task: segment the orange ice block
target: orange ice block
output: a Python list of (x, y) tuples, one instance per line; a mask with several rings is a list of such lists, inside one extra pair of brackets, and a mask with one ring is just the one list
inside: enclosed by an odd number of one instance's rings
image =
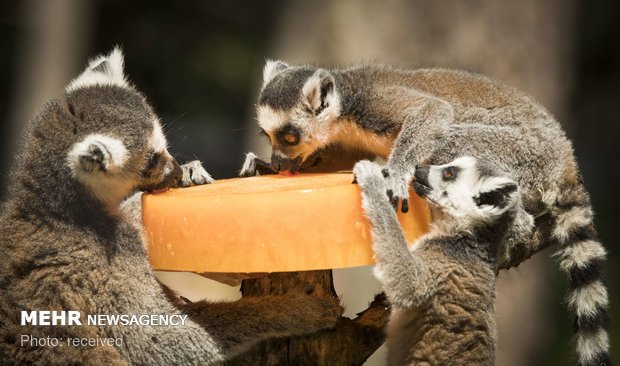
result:
[[(142, 199), (143, 217), (151, 264), (157, 270), (208, 272), (279, 272), (351, 267), (373, 264), (373, 255), (369, 223), (362, 211), (360, 189), (352, 182), (352, 174), (302, 174), (290, 177), (275, 175), (217, 181), (209, 185), (173, 190), (159, 194), (144, 194)], [(427, 231), (430, 215), (425, 202), (411, 192), (410, 209), (408, 214), (397, 214), (409, 243)]]

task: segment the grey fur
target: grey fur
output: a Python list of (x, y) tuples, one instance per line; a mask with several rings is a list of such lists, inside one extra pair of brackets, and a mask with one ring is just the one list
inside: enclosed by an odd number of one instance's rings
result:
[[(268, 104), (278, 109), (289, 109), (293, 107), (299, 102), (299, 98), (304, 82), (313, 74), (315, 70), (308, 68), (300, 68), (298, 72), (284, 75), (268, 84), (262, 91), (259, 97), (259, 103)], [(282, 90), (287, 90), (283, 94)]]
[[(149, 263), (143, 239), (135, 218), (138, 196), (134, 196), (121, 208), (121, 202), (138, 189), (159, 189), (174, 185), (181, 179), (183, 171), (165, 149), (165, 142), (153, 139), (159, 127), (156, 115), (140, 93), (126, 83), (123, 74), (108, 78), (93, 66), (60, 98), (49, 101), (31, 122), (22, 153), (15, 168), (8, 201), (4, 203), (0, 220), (0, 318), (0, 362), (4, 365), (208, 365), (224, 361), (266, 338), (305, 333), (334, 325), (342, 310), (335, 299), (318, 299), (305, 294), (244, 299), (229, 303), (186, 303), (156, 281)], [(95, 326), (86, 324), (86, 314), (180, 314), (190, 315), (185, 326)], [(123, 346), (77, 347), (40, 347), (20, 346), (20, 335), (63, 338), (123, 337)], [(82, 313), (82, 326), (20, 326), (21, 310), (76, 310)], [(122, 55), (115, 49), (115, 56), (103, 71), (117, 73), (122, 64)], [(189, 178), (204, 183), (208, 176), (194, 164), (191, 169), (198, 175)], [(83, 157), (96, 161), (87, 171), (77, 163)], [(116, 195), (98, 191), (94, 187), (113, 187)], [(88, 150), (89, 140), (101, 148)], [(84, 148), (72, 155), (84, 140)]]
[[(540, 105), (528, 96), (512, 88), (482, 76), (454, 70), (435, 69), (403, 70), (377, 65), (364, 65), (347, 69), (322, 70), (335, 80), (334, 94), (329, 97), (340, 104), (331, 108), (330, 114), (319, 115), (305, 107), (307, 97), (298, 91), (304, 77), (317, 67), (303, 66), (280, 67), (270, 75), (270, 81), (263, 86), (258, 106), (259, 124), (269, 136), (273, 152), (299, 162), (302, 171), (308, 157), (314, 157), (327, 146), (335, 144), (351, 150), (361, 149), (388, 160), (386, 189), (395, 204), (408, 198), (408, 184), (418, 164), (444, 164), (460, 156), (469, 155), (491, 163), (512, 175), (520, 187), (523, 204), (528, 214), (516, 220), (499, 264), (499, 270), (516, 266), (537, 252), (549, 246), (557, 246), (557, 256), (570, 279), (569, 306), (576, 316), (576, 345), (578, 364), (583, 365), (609, 365), (607, 331), (607, 294), (601, 275), (606, 253), (593, 228), (593, 214), (589, 196), (583, 184), (570, 142), (558, 122)], [(298, 129), (301, 138), (297, 146), (284, 146), (273, 136), (283, 123)], [(532, 236), (524, 229), (531, 218), (536, 217), (536, 229)], [(292, 101), (297, 98), (297, 105), (271, 102), (281, 100)], [(588, 281), (581, 280), (587, 273)]]
[[(495, 274), (501, 245), (505, 244), (505, 234), (521, 207), (514, 182), (507, 180), (487, 186), (482, 193), (479, 183), (486, 179), (501, 176), (499, 170), (482, 172), (478, 163), (463, 168), (472, 173), (443, 183), (453, 189), (445, 189), (431, 181), (424, 187), (433, 215), (432, 230), (416, 241), (409, 250), (393, 209), (385, 193), (386, 183), (379, 166), (368, 161), (361, 161), (355, 165), (354, 173), (362, 192), (364, 210), (371, 223), (376, 263), (375, 273), (392, 305), (392, 312), (387, 331), (388, 365), (494, 365), (497, 333), (495, 318)], [(501, 191), (508, 185), (515, 187), (493, 206), (481, 208), (475, 202), (477, 196)], [(430, 175), (444, 167), (430, 166)], [(459, 215), (455, 217), (449, 212), (456, 209)], [(459, 161), (448, 164), (459, 166)]]

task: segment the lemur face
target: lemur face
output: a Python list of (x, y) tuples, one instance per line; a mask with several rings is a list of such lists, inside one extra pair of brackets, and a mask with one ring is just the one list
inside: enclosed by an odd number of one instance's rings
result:
[(434, 218), (451, 219), (458, 221), (460, 226), (467, 226), (472, 228), (484, 224), (491, 224), (516, 205), (518, 192), (516, 183), (499, 170), (470, 157), (462, 157), (444, 165), (423, 165), (416, 167), (415, 178), (413, 185), (417, 194), (425, 198), (429, 204)]
[(87, 187), (100, 200), (106, 205), (113, 206), (136, 190), (158, 190), (172, 186), (183, 175), (180, 166), (167, 150), (167, 143), (159, 120), (142, 95), (128, 84), (123, 73), (123, 57), (119, 49), (115, 49), (108, 55), (94, 59), (83, 73), (67, 86), (65, 95), (68, 114), (72, 122), (76, 142), (71, 145), (66, 155), (66, 161), (74, 177)]
[(310, 162), (308, 158), (319, 149), (330, 143), (332, 124), (340, 114), (340, 103), (333, 76), (325, 70), (311, 67), (291, 67), (279, 61), (268, 61), (264, 69), (263, 84), (257, 108), (257, 116), (260, 128), (269, 139), (272, 146), (271, 164), (273, 168), (279, 171), (296, 171), (304, 167), (310, 167), (315, 165), (320, 161), (314, 157)]

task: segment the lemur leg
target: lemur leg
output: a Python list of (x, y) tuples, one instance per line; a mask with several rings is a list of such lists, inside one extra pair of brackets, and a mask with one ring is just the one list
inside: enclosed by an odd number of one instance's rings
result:
[(401, 211), (408, 212), (409, 184), (415, 171), (415, 167), (426, 160), (433, 152), (439, 139), (443, 137), (454, 119), (454, 112), (451, 106), (447, 102), (434, 98), (426, 97), (420, 99), (416, 106), (405, 110), (404, 120), (401, 130), (397, 138), (383, 173), (386, 179), (387, 189), (387, 194), (396, 209), (400, 200), (402, 202)]
[(277, 171), (272, 168), (271, 164), (258, 158), (254, 153), (250, 152), (246, 154), (246, 158), (242, 167), (239, 173), (239, 177), (247, 177), (256, 176), (257, 174), (262, 175), (273, 174), (277, 174)]
[(611, 365), (609, 358), (608, 323), (608, 295), (602, 272), (606, 257), (606, 252), (593, 225), (593, 213), (589, 196), (581, 182), (572, 185), (568, 184), (561, 188), (555, 204), (551, 210), (553, 225), (550, 235), (552, 240), (559, 244), (559, 248), (555, 254), (561, 269), (569, 275), (570, 287), (567, 298), (569, 308), (575, 315), (575, 345), (579, 365)]
[(343, 311), (337, 299), (329, 297), (318, 298), (301, 293), (297, 295), (248, 297), (233, 302), (221, 303), (210, 303), (203, 301), (192, 303), (175, 302), (175, 305), (197, 323), (203, 326), (207, 330), (217, 330), (210, 333), (226, 359), (231, 357), (268, 338), (307, 334), (335, 326)]
[[(116, 330), (128, 339), (134, 338), (133, 332), (140, 332), (152, 341), (135, 346), (141, 351), (129, 350), (140, 358), (133, 360), (135, 364), (158, 365), (178, 364), (183, 365), (203, 364), (210, 365), (228, 360), (261, 341), (273, 337), (283, 337), (310, 333), (335, 326), (342, 313), (338, 299), (330, 297), (318, 297), (308, 295), (304, 292), (279, 296), (250, 297), (227, 303), (210, 303), (203, 301), (192, 303), (179, 297), (162, 284), (162, 291), (147, 299), (148, 307), (164, 313), (176, 313), (190, 316), (184, 326), (148, 327), (139, 329), (132, 327), (122, 327)], [(158, 352), (162, 349), (175, 349), (174, 360), (166, 358), (169, 354)], [(139, 308), (144, 309), (146, 304), (142, 304)]]
[(371, 223), (371, 231), (376, 262), (375, 271), (375, 276), (382, 282), (384, 290), (391, 303), (401, 307), (417, 306), (431, 296), (426, 290), (422, 293), (420, 289), (428, 289), (427, 285), (421, 286), (420, 284), (428, 279), (430, 273), (428, 268), (420, 257), (415, 256), (409, 251), (407, 243), (395, 213), (385, 193), (386, 185), (379, 165), (366, 160), (356, 163), (354, 170), (355, 178), (362, 190), (362, 204), (366, 215)]

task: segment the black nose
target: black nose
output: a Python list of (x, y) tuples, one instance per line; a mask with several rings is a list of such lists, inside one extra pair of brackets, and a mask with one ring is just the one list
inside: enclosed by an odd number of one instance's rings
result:
[(272, 153), (271, 160), (271, 165), (274, 170), (279, 171), (289, 171), (294, 172), (298, 170), (301, 164), (301, 156), (294, 159), (287, 158), (289, 157), (281, 156), (280, 154)]
[(416, 181), (420, 183), (420, 184), (427, 185), (428, 187), (429, 181), (428, 183), (428, 178), (430, 167), (431, 166), (426, 165), (422, 165), (420, 164), (416, 166), (414, 176)]
[(414, 180), (412, 184), (415, 192), (421, 197), (425, 197), (430, 193), (432, 189), (429, 183), (428, 177), (430, 169), (430, 166), (426, 165), (417, 165), (415, 169)]

